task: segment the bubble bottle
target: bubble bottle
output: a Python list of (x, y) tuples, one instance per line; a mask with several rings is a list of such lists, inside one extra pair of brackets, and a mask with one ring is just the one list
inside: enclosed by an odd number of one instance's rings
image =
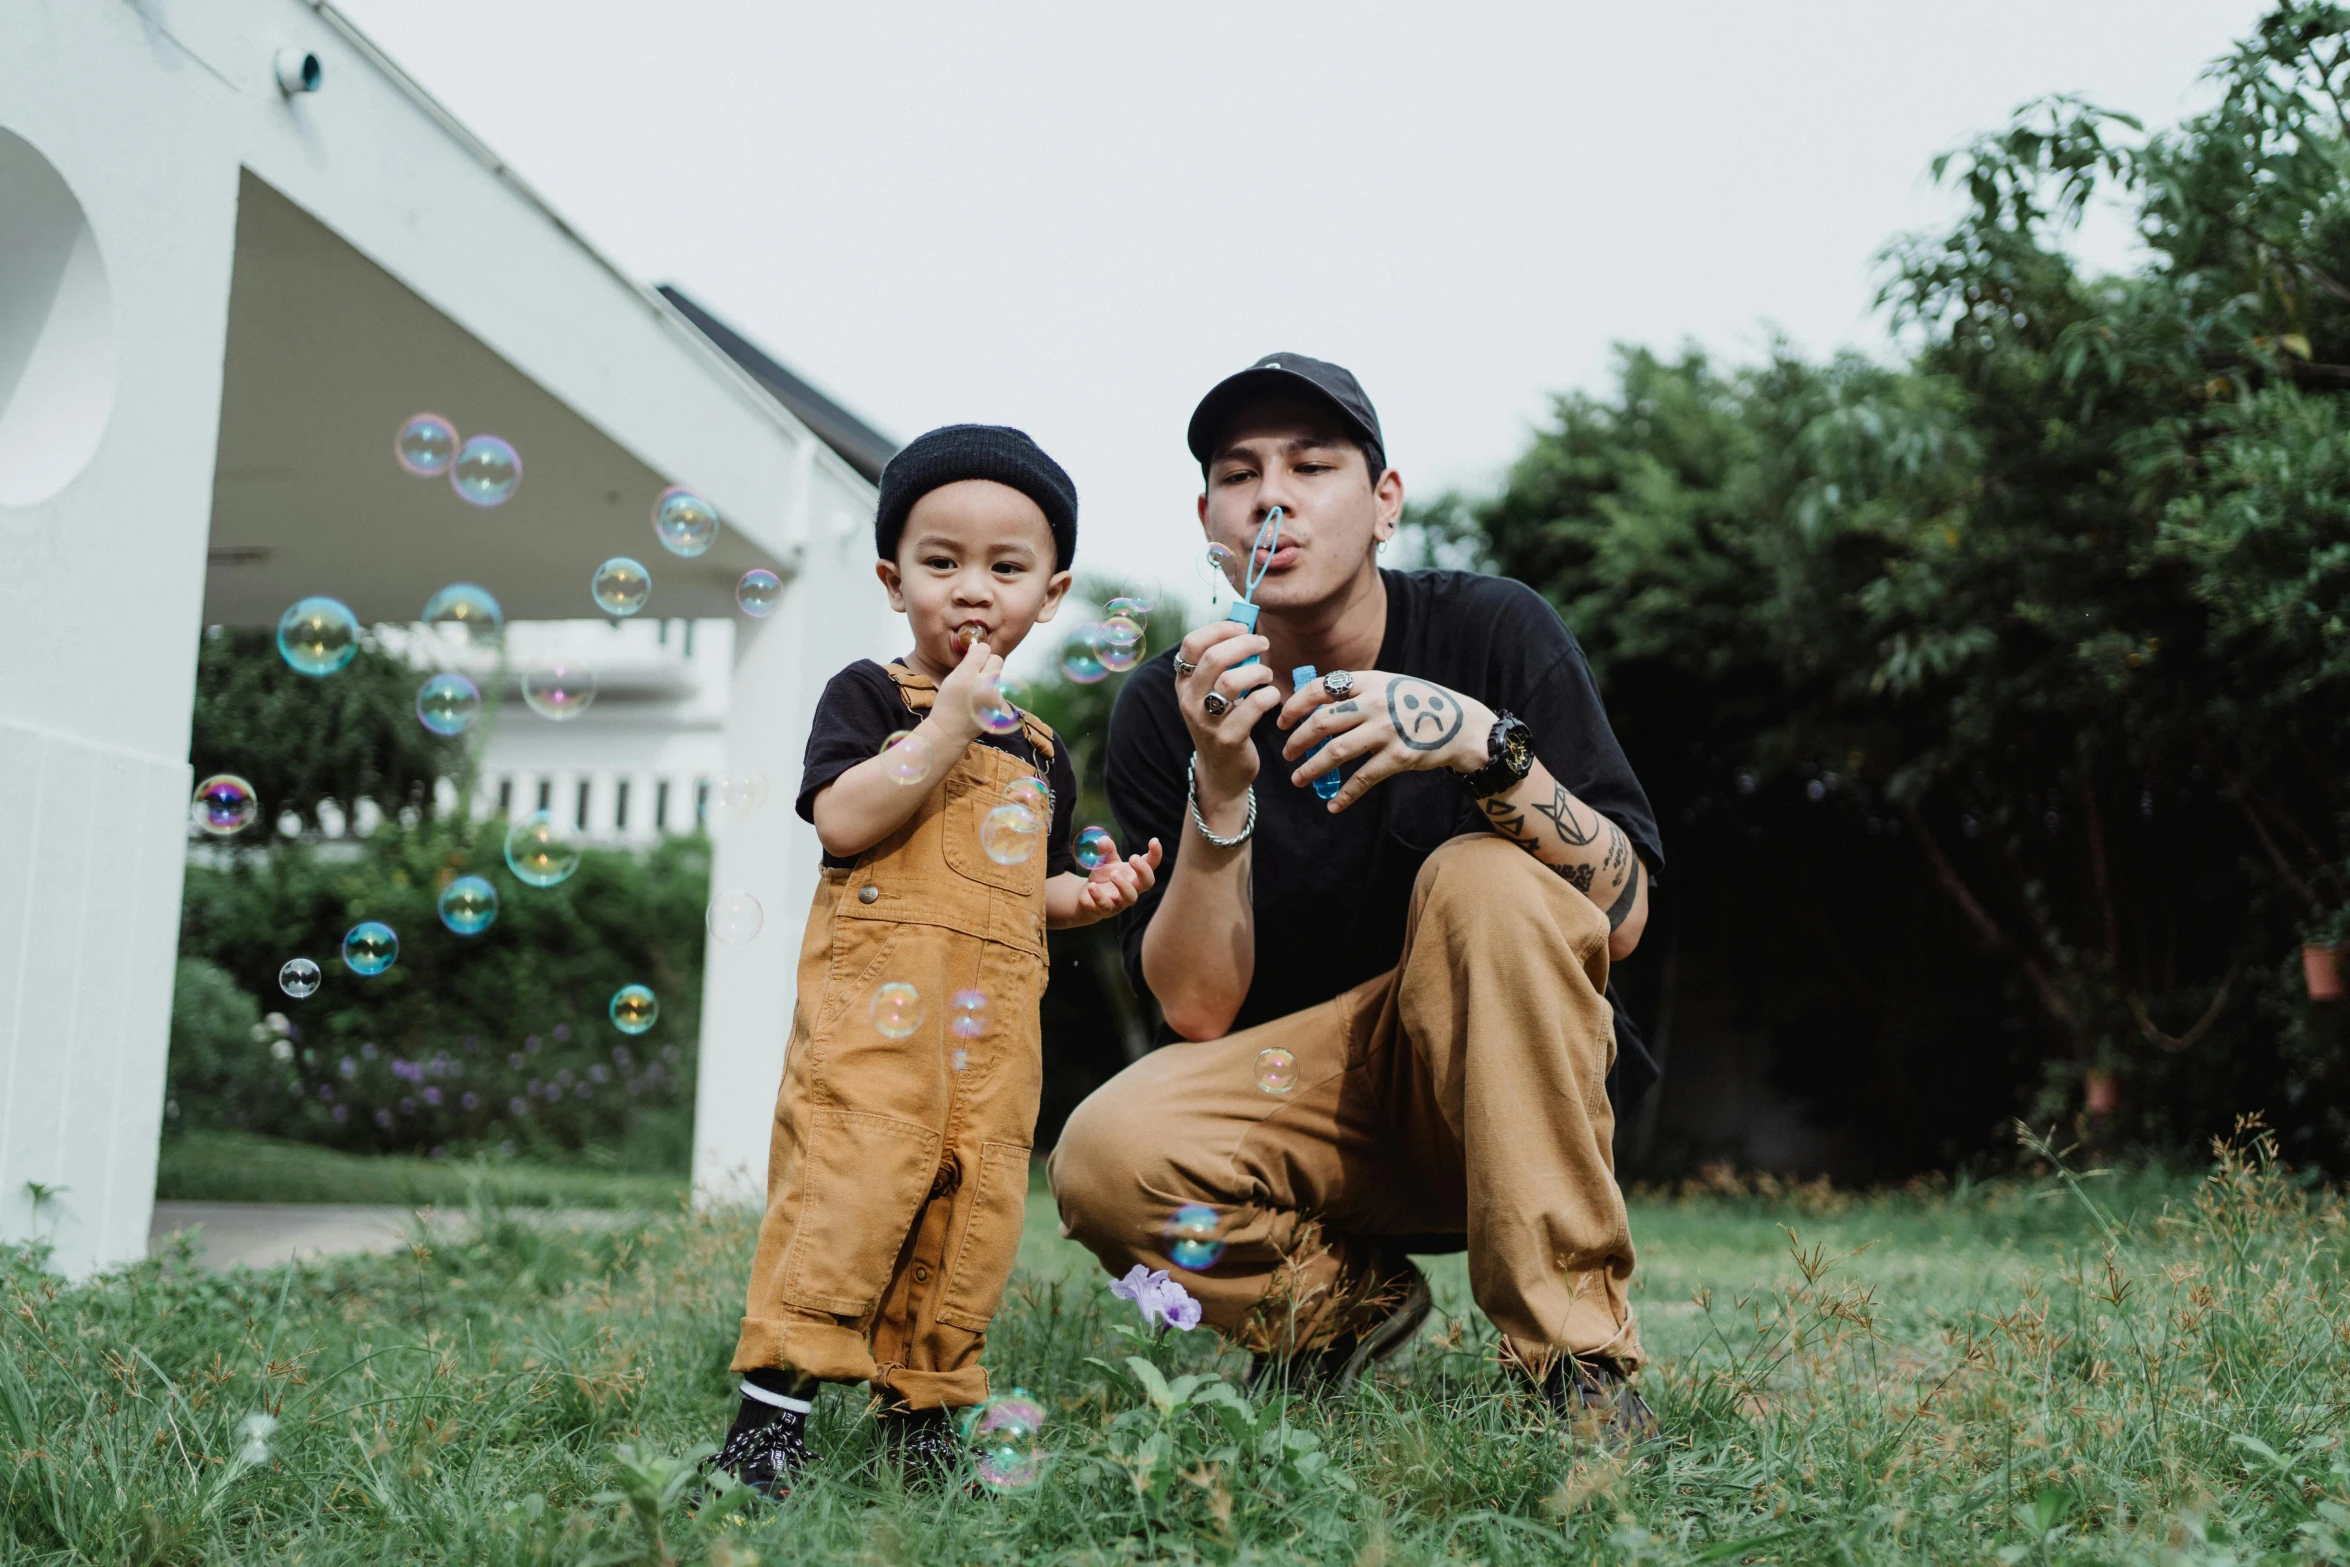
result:
[[(1343, 783), (1342, 768), (1334, 767), (1311, 780), (1312, 790), (1325, 802), (1333, 800)], [(1318, 678), (1318, 671), (1313, 664), (1297, 666), (1292, 672), (1293, 689), (1301, 689)], [(1308, 753), (1309, 759), (1327, 746), (1328, 739), (1316, 744)]]
[[(1275, 506), (1269, 512), (1257, 535), (1244, 570), (1244, 583), (1241, 598), (1224, 618), (1239, 624), (1253, 634), (1257, 629), (1259, 606), (1253, 602), (1253, 594), (1269, 566), (1271, 555), (1277, 550), (1283, 508)], [(1258, 662), (1257, 655), (1252, 655), (1233, 667), (1241, 667)], [(1261, 550), (1264, 554), (1264, 563), (1258, 562), (1256, 553)]]

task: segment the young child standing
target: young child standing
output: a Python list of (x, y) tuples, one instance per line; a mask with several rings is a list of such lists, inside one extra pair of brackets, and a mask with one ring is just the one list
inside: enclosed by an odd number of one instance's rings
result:
[[(798, 993), (771, 1144), (767, 1197), (733, 1369), (743, 1373), (741, 1408), (714, 1463), (753, 1488), (779, 1495), (808, 1459), (804, 1421), (821, 1382), (869, 1383), (881, 1401), (885, 1439), (902, 1460), (943, 1472), (958, 1453), (949, 1411), (981, 1403), (989, 1389), (980, 1354), (1020, 1237), (1041, 1074), (1039, 1003), (1047, 976), (1045, 930), (1093, 923), (1132, 905), (1153, 882), (1161, 847), (1077, 874), (1069, 842), (1076, 780), (1052, 730), (1029, 714), (1004, 735), (981, 726), (1005, 657), (1057, 609), (1070, 584), (1078, 501), (1070, 477), (1023, 432), (965, 424), (923, 434), (884, 468), (876, 522), (877, 576), (912, 630), (913, 650), (895, 663), (855, 662), (830, 681), (814, 714), (797, 807), (815, 826), (826, 855), (800, 955)], [(987, 819), (996, 806), (1044, 799), (1032, 779), (1050, 789), (1044, 844)], [(882, 755), (894, 732), (912, 735)]]

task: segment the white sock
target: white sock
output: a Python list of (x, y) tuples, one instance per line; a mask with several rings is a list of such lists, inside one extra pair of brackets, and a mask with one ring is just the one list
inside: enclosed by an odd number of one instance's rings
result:
[(739, 1392), (745, 1397), (788, 1411), (805, 1415), (812, 1411), (812, 1401), (794, 1398), (763, 1389), (746, 1380), (740, 1386)]

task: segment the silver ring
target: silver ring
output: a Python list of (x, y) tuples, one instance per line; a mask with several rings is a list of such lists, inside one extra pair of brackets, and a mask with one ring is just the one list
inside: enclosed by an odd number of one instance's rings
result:
[(1210, 718), (1220, 718), (1228, 714), (1233, 706), (1232, 702), (1221, 693), (1216, 691), (1211, 691), (1203, 699), (1203, 709)]
[(1321, 676), (1326, 693), (1333, 699), (1342, 700), (1351, 696), (1355, 690), (1353, 674), (1344, 670), (1333, 670)]
[(1198, 665), (1183, 658), (1180, 651), (1176, 651), (1173, 661), (1175, 672), (1178, 678), (1186, 678), (1197, 671)]

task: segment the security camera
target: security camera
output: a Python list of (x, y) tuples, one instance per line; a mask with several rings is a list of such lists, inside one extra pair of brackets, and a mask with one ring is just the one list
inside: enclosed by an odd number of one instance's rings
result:
[(288, 96), (319, 91), (322, 80), (322, 66), (316, 54), (299, 48), (286, 48), (277, 52), (274, 61), (275, 80), (283, 93)]

